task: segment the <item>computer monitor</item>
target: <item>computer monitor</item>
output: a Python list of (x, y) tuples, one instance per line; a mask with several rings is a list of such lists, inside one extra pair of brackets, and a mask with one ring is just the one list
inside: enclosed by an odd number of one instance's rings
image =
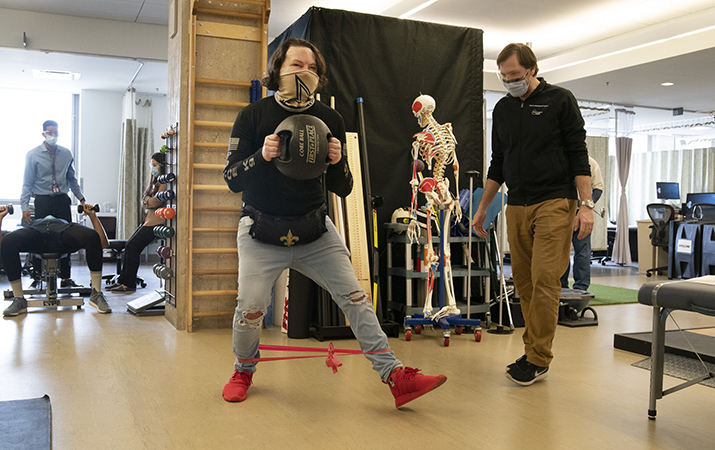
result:
[(682, 215), (689, 219), (693, 217), (693, 206), (697, 204), (703, 203), (708, 204), (715, 204), (715, 192), (710, 193), (688, 193), (686, 196), (686, 201), (683, 205)]
[(680, 200), (679, 186), (679, 182), (656, 182), (656, 188), (657, 198), (663, 200)]

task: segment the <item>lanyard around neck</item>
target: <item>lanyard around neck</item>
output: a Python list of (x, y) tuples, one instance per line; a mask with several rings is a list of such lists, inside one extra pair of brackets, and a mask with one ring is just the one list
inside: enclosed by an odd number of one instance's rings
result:
[(56, 174), (55, 163), (57, 148), (54, 149), (56, 150), (50, 152), (52, 159), (52, 175), (53, 183), (56, 184)]

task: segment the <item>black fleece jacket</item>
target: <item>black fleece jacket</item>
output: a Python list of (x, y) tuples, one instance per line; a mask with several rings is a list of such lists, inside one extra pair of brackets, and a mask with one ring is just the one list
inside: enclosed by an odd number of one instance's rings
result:
[[(338, 164), (330, 165), (323, 176), (309, 180), (298, 180), (287, 177), (280, 172), (272, 161), (266, 162), (262, 155), (262, 149), (265, 137), (273, 133), (277, 126), (286, 118), (293, 114), (283, 108), (270, 96), (248, 106), (239, 113), (232, 128), (226, 166), (224, 170), (224, 178), (231, 191), (243, 193), (242, 201), (255, 209), (274, 216), (301, 216), (320, 207), (325, 201), (325, 187), (341, 197), (347, 196), (352, 189), (353, 181), (345, 153)], [(301, 113), (316, 116), (326, 124), (335, 138), (345, 144), (345, 126), (341, 116), (337, 111), (317, 101), (310, 108)]]
[(540, 84), (525, 101), (508, 95), (498, 101), (493, 111), (492, 140), (492, 157), (487, 177), (501, 185), (505, 181), (508, 188), (508, 204), (526, 206), (557, 198), (578, 199), (574, 176), (582, 175), (591, 176), (585, 140), (584, 122), (573, 94), (566, 89), (546, 83), (543, 79), (539, 78)]

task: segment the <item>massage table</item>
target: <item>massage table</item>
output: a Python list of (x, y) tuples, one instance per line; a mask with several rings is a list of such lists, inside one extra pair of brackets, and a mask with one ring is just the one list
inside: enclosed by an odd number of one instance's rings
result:
[(710, 316), (715, 316), (715, 275), (709, 275), (685, 280), (649, 281), (641, 286), (638, 293), (638, 303), (653, 307), (653, 319), (650, 390), (648, 416), (654, 420), (656, 416), (656, 401), (664, 396), (714, 377), (715, 375), (711, 373), (680, 384), (669, 389), (663, 390), (663, 378), (665, 339), (665, 323), (668, 316), (672, 311), (677, 310), (691, 311)]

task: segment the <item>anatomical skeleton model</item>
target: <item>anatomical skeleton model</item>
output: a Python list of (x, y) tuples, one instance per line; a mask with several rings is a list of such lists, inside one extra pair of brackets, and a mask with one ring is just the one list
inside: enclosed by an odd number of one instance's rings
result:
[[(413, 113), (423, 130), (414, 135), (415, 140), (412, 145), (413, 167), (413, 177), (410, 183), (412, 187), (411, 221), (407, 231), (410, 242), (415, 243), (421, 231), (417, 221), (417, 192), (424, 194), (427, 202), (427, 243), (424, 264), (428, 266), (428, 275), (427, 292), (423, 310), (424, 317), (437, 321), (443, 317), (460, 313), (455, 300), (451, 263), (451, 254), (448, 240), (451, 215), (455, 215), (457, 221), (461, 220), (462, 212), (459, 203), (449, 190), (449, 180), (443, 176), (448, 163), (452, 165), (457, 187), (459, 183), (459, 165), (455, 150), (457, 142), (452, 131), (451, 123), (439, 124), (432, 116), (436, 106), (435, 100), (430, 95), (419, 95), (412, 104)], [(446, 304), (436, 314), (432, 315), (432, 296), (434, 284), (434, 271), (440, 262), (440, 256), (434, 252), (432, 242), (431, 213), (438, 210), (444, 210), (444, 231), (441, 237), (444, 265), (443, 269)], [(420, 157), (432, 171), (432, 177), (418, 180), (418, 166), (422, 166)]]

